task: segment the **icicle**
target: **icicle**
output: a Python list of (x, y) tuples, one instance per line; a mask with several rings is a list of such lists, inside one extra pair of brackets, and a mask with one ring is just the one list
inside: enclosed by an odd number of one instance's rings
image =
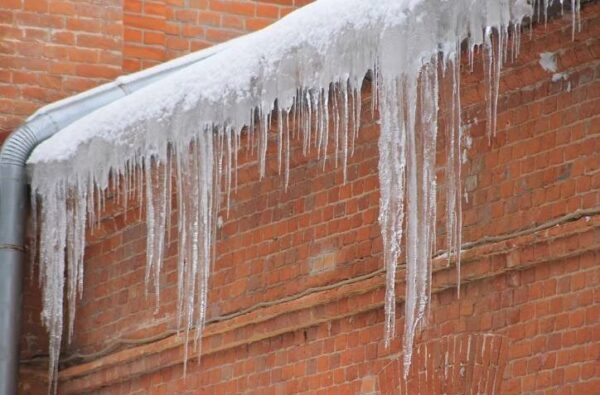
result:
[(248, 130), (248, 134), (246, 152), (247, 156), (245, 157), (248, 158), (248, 157), (252, 151), (253, 143), (253, 138), (255, 127), (256, 108), (252, 108), (250, 111), (250, 116)]
[(239, 157), (239, 152), (241, 145), (241, 131), (237, 130), (233, 130), (233, 133), (235, 133), (234, 146), (234, 187), (235, 191), (237, 191), (238, 185), (238, 179)]
[(395, 333), (395, 278), (397, 265), (400, 257), (404, 217), (404, 196), (406, 160), (406, 130), (403, 121), (404, 117), (403, 88), (403, 81), (391, 80), (383, 88), (381, 92), (381, 115), (382, 123), (379, 141), (379, 155), (380, 205), (379, 221), (381, 228), (383, 243), (384, 264), (386, 269), (385, 322), (385, 342), (388, 346)]
[(232, 140), (235, 140), (235, 136), (233, 130), (225, 130), (225, 136), (227, 144), (226, 150), (227, 156), (227, 161), (226, 186), (226, 211), (228, 217), (230, 208), (230, 203), (233, 178), (234, 155), (237, 155), (232, 151), (235, 149), (232, 145)]
[(283, 129), (282, 110), (278, 108), (277, 110), (277, 114), (278, 140), (277, 144), (278, 152), (278, 174), (281, 175), (281, 172), (283, 164)]
[(51, 391), (56, 392), (57, 384), (58, 362), (62, 340), (63, 322), (63, 303), (65, 259), (65, 248), (67, 237), (67, 193), (65, 184), (60, 183), (55, 185), (50, 195), (44, 196), (41, 215), (40, 262), (40, 273), (42, 285), (43, 301), (43, 309), (41, 314), (42, 322), (49, 332), (49, 371)]
[(169, 191), (168, 184), (170, 183), (167, 164), (161, 164), (158, 158), (150, 157), (144, 160), (145, 182), (147, 237), (147, 254), (145, 280), (147, 293), (151, 279), (153, 281), (155, 296), (156, 311), (158, 311), (160, 300), (160, 276), (162, 265), (164, 259), (165, 241), (167, 229), (167, 219), (169, 199), (167, 196)]
[(289, 184), (290, 162), (290, 158), (291, 154), (290, 149), (290, 132), (289, 113), (286, 113), (286, 117), (285, 138), (285, 176), (284, 187), (286, 192)]
[[(407, 293), (405, 305), (405, 318), (406, 322), (404, 338), (404, 373), (406, 378), (410, 368), (415, 332), (418, 326), (422, 322), (428, 303), (431, 260), (435, 228), (435, 197), (436, 193), (435, 170), (435, 144), (437, 137), (437, 57), (434, 57), (431, 63), (424, 66), (417, 81), (407, 83), (405, 100), (408, 111), (405, 116), (407, 133), (406, 146), (407, 164), (406, 168), (407, 176), (406, 192), (407, 196), (407, 230), (406, 241)], [(420, 108), (420, 113), (416, 113), (416, 108)]]
[(379, 71), (379, 65), (376, 59), (374, 63), (371, 73), (372, 77), (371, 86), (371, 91), (372, 96), (371, 101), (371, 117), (375, 119), (375, 111), (380, 105), (379, 101), (380, 97), (379, 96), (381, 91), (379, 86), (380, 82), (379, 80), (380, 76)]
[(572, 13), (572, 40), (575, 40), (575, 36), (576, 32), (580, 32), (581, 30), (581, 18), (580, 14), (581, 6), (581, 0), (573, 0), (571, 1)]
[(446, 148), (447, 152), (446, 177), (446, 228), (448, 259), (449, 264), (452, 258), (456, 260), (457, 278), (457, 293), (460, 297), (460, 258), (462, 220), (461, 201), (462, 197), (461, 176), (462, 127), (461, 116), (460, 89), (460, 43), (457, 43), (455, 52), (449, 64), (452, 70), (451, 76), (452, 88), (448, 95), (451, 103), (450, 115), (450, 119), (448, 123), (446, 140), (447, 144)]
[(361, 125), (362, 109), (362, 97), (361, 89), (358, 85), (360, 84), (357, 83), (358, 88), (354, 88), (354, 114), (353, 123), (354, 127), (352, 141), (352, 145), (351, 156), (353, 156), (355, 151), (355, 143), (358, 138)]
[[(320, 104), (320, 91), (315, 91), (317, 92), (313, 92), (312, 99), (312, 104), (313, 110), (315, 114), (314, 119), (315, 117), (314, 125), (315, 126), (311, 127), (311, 145), (314, 145), (315, 148), (318, 148), (319, 140), (318, 138), (319, 134), (318, 130), (320, 125), (322, 121), (323, 114), (322, 113), (322, 108)], [(313, 133), (315, 137), (312, 137)]]
[(137, 157), (135, 165), (136, 173), (136, 177), (137, 187), (136, 185), (138, 200), (138, 210), (139, 220), (141, 221), (143, 217), (143, 197), (145, 196), (143, 192), (143, 185), (144, 163), (144, 158)]
[(29, 266), (29, 276), (30, 284), (33, 284), (34, 280), (34, 272), (35, 264), (37, 261), (38, 256), (39, 240), (39, 216), (38, 197), (34, 192), (30, 196), (30, 206), (29, 221), (27, 229), (29, 230), (30, 237)]
[(496, 45), (493, 35), (493, 29), (487, 26), (484, 36), (484, 69), (486, 90), (487, 116), (487, 132), (489, 140), (496, 135), (497, 127), (497, 118), (499, 91), (499, 86), (501, 70), (504, 60), (504, 50), (506, 39), (506, 32), (504, 27), (499, 27), (497, 36), (498, 38)]
[[(184, 196), (188, 196), (189, 189), (188, 187), (189, 179), (187, 171), (189, 164), (188, 158), (190, 147), (189, 145), (181, 145), (176, 148), (176, 181), (178, 209), (178, 232), (179, 238), (178, 249), (177, 272), (177, 288), (178, 292), (177, 305), (177, 326), (180, 331), (183, 324), (182, 320), (184, 313), (184, 296), (183, 283), (186, 267), (185, 263), (187, 258), (186, 254), (188, 242), (187, 209), (188, 203)], [(187, 342), (185, 345), (185, 355), (187, 355)]]
[(153, 264), (156, 305), (156, 311), (158, 311), (160, 300), (160, 275), (165, 254), (165, 238), (168, 231), (167, 224), (169, 199), (168, 194), (168, 185), (170, 182), (167, 162), (163, 164), (156, 170), (158, 178), (157, 183), (160, 189), (156, 192), (154, 192), (155, 206), (157, 214), (155, 234), (155, 260)]
[(260, 113), (262, 114), (260, 127), (261, 131), (260, 139), (259, 143), (260, 151), (259, 155), (260, 177), (261, 181), (265, 177), (266, 171), (266, 161), (268, 142), (268, 134), (270, 126), (270, 114), (264, 113), (265, 114)]
[(341, 82), (342, 92), (342, 114), (341, 118), (342, 120), (341, 124), (342, 140), (342, 161), (343, 179), (343, 183), (346, 184), (347, 180), (347, 168), (348, 158), (349, 150), (348, 152), (349, 142), (349, 112), (348, 81)]
[(318, 108), (319, 114), (319, 121), (317, 125), (317, 135), (316, 139), (317, 153), (317, 158), (320, 160), (324, 145), (325, 126), (325, 122), (326, 122), (324, 105), (325, 101), (324, 96), (325, 94), (323, 88), (319, 92)]
[(146, 188), (145, 192), (146, 200), (146, 221), (147, 227), (146, 250), (146, 263), (145, 282), (146, 286), (145, 291), (147, 296), (150, 281), (153, 271), (152, 269), (155, 263), (154, 257), (156, 252), (155, 247), (156, 230), (155, 221), (156, 218), (154, 210), (154, 192), (152, 172), (152, 157), (144, 159), (145, 184)]
[(173, 171), (172, 167), (173, 163), (172, 152), (169, 145), (168, 149), (167, 154), (164, 184), (165, 184), (166, 188), (165, 212), (166, 220), (166, 226), (165, 233), (166, 231), (167, 244), (171, 242), (172, 210), (172, 181)]
[(68, 251), (67, 252), (67, 279), (68, 281), (67, 296), (69, 314), (68, 331), (68, 341), (70, 344), (73, 334), (77, 298), (82, 296), (83, 288), (83, 281), (84, 263), (83, 259), (85, 244), (86, 212), (86, 205), (87, 201), (86, 196), (85, 189), (80, 191), (78, 186), (71, 190), (70, 198), (64, 203), (67, 205), (67, 222), (66, 226)]
[(339, 85), (335, 83), (333, 91), (333, 111), (334, 119), (333, 117), (334, 127), (334, 138), (335, 142), (334, 163), (336, 169), (339, 164), (340, 135), (340, 108), (338, 100), (339, 96)]
[(312, 120), (313, 117), (312, 98), (310, 90), (307, 90), (305, 98), (306, 102), (306, 107), (307, 113), (305, 120), (303, 133), (304, 133), (303, 146), (303, 150), (304, 156), (308, 154), (310, 150), (310, 139)]
[(324, 93), (324, 101), (323, 105), (324, 109), (324, 122), (323, 145), (323, 150), (322, 148), (323, 156), (323, 170), (325, 169), (328, 152), (329, 134), (330, 113), (329, 110), (329, 91)]

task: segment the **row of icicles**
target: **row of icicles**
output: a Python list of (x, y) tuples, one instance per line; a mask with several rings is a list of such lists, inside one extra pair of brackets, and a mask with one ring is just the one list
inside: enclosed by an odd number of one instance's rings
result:
[[(362, 108), (361, 81), (342, 80), (320, 90), (298, 90), (294, 104), (289, 111), (281, 109), (266, 113), (254, 109), (251, 119), (255, 121), (242, 131), (219, 125), (204, 125), (191, 142), (170, 144), (166, 161), (141, 152), (123, 168), (112, 172), (113, 191), (126, 212), (128, 203), (135, 194), (141, 207), (144, 196), (147, 228), (147, 249), (146, 284), (155, 288), (157, 308), (159, 304), (161, 266), (164, 261), (173, 205), (177, 207), (178, 252), (177, 257), (177, 326), (185, 335), (184, 367), (187, 363), (190, 332), (199, 355), (208, 301), (208, 287), (211, 268), (214, 261), (218, 216), (221, 211), (221, 195), (225, 196), (227, 214), (231, 196), (237, 185), (238, 154), (243, 150), (242, 133), (246, 133), (246, 151), (257, 154), (260, 177), (266, 176), (267, 147), (270, 139), (277, 142), (278, 171), (283, 174), (283, 188), (289, 185), (291, 141), (300, 139), (305, 156), (315, 150), (324, 167), (328, 160), (341, 167), (346, 181), (348, 159), (354, 152), (355, 143), (360, 131)], [(452, 53), (432, 57), (416, 74), (389, 80), (375, 63), (371, 75), (373, 92), (372, 113), (377, 109), (381, 120), (379, 143), (380, 212), (379, 219), (384, 248), (383, 261), (386, 271), (385, 316), (385, 341), (387, 345), (395, 335), (396, 309), (396, 271), (402, 256), (406, 259), (405, 325), (403, 343), (404, 375), (409, 373), (416, 330), (424, 322), (431, 295), (432, 257), (435, 253), (437, 208), (436, 147), (439, 132), (445, 134), (447, 160), (445, 178), (447, 259), (455, 261), (460, 285), (461, 213), (461, 168), (465, 138), (461, 118), (460, 87), (461, 46), (457, 43)], [(99, 188), (92, 177), (75, 186), (55, 185), (55, 196), (45, 197), (43, 208), (38, 206), (36, 197), (32, 199), (32, 229), (36, 236), (32, 256), (39, 260), (44, 303), (42, 319), (50, 334), (50, 376), (55, 390), (63, 327), (63, 296), (66, 270), (69, 343), (73, 334), (76, 300), (81, 297), (83, 288), (85, 229), (97, 227), (109, 190)], [(508, 28), (495, 31), (487, 29), (483, 46), (469, 46), (467, 65), (473, 66), (475, 52), (481, 51), (486, 90), (488, 136), (495, 134), (498, 105), (500, 71), (510, 52), (513, 58), (519, 54), (521, 25), (516, 24), (509, 38)], [(574, 29), (578, 22), (579, 1), (574, 3)], [(441, 111), (446, 115), (442, 131), (438, 130)]]

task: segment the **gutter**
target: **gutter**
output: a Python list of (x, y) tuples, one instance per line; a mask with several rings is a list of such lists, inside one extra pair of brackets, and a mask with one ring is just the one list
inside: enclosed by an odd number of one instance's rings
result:
[(221, 51), (233, 41), (231, 41), (168, 62), (128, 76), (119, 77), (114, 81), (74, 96), (43, 107), (27, 119), (25, 123), (9, 136), (0, 150), (0, 395), (15, 395), (18, 391), (18, 374), (19, 348), (22, 295), (22, 269), (26, 248), (24, 241), (25, 237), (25, 226), (28, 200), (26, 163), (33, 150), (42, 142), (77, 120), (98, 109), (211, 56)]

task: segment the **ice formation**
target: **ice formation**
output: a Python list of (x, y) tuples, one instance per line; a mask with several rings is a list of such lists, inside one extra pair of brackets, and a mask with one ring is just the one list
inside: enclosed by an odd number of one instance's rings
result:
[[(384, 264), (387, 270), (385, 337), (388, 342), (395, 332), (395, 274), (401, 255), (406, 257), (406, 288), (404, 348), (405, 374), (409, 369), (416, 328), (423, 322), (430, 297), (431, 259), (435, 241), (436, 195), (436, 136), (445, 132), (448, 153), (446, 202), (449, 258), (455, 257), (459, 266), (461, 235), (461, 165), (462, 133), (460, 103), (461, 44), (466, 41), (470, 63), (477, 48), (483, 54), (488, 95), (488, 131), (494, 133), (498, 98), (500, 70), (508, 55), (518, 53), (521, 23), (532, 15), (536, 5), (526, 0), (321, 0), (304, 7), (266, 29), (240, 39), (216, 55), (88, 115), (40, 145), (29, 158), (33, 192), (41, 225), (39, 256), (44, 301), (43, 320), (50, 333), (50, 374), (56, 374), (63, 327), (64, 268), (66, 264), (69, 319), (69, 337), (72, 333), (76, 299), (82, 293), (84, 237), (86, 226), (93, 226), (110, 184), (119, 186), (124, 202), (135, 191), (146, 198), (147, 226), (147, 279), (159, 290), (159, 276), (165, 251), (165, 231), (169, 226), (172, 195), (176, 196), (178, 209), (178, 313), (180, 327), (188, 335), (192, 329), (199, 345), (206, 313), (207, 294), (221, 190), (229, 196), (236, 182), (235, 170), (243, 132), (249, 134), (250, 150), (257, 152), (261, 177), (265, 175), (271, 118), (276, 117), (277, 163), (287, 185), (289, 179), (291, 126), (297, 124), (305, 152), (315, 148), (324, 162), (328, 159), (345, 167), (360, 125), (361, 83), (369, 71), (373, 77), (374, 99), (381, 117), (379, 174), (381, 194), (379, 219), (384, 245)], [(438, 130), (440, 96), (445, 96), (450, 120), (443, 130)], [(508, 45), (511, 28), (513, 41)]]
[(547, 52), (542, 52), (544, 53), (540, 53), (540, 58), (539, 63), (542, 68), (546, 71), (551, 73), (555, 73), (557, 70), (557, 62), (556, 55), (555, 53)]

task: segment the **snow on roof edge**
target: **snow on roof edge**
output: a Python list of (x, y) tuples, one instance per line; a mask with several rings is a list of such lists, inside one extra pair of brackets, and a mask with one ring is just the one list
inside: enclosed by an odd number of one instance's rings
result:
[[(279, 72), (283, 70), (268, 70), (278, 66), (276, 62), (282, 62), (283, 58), (271, 62), (267, 58), (261, 66), (261, 60), (251, 56), (248, 52), (271, 55), (294, 55), (285, 51), (285, 42), (290, 40), (298, 51), (302, 51), (302, 41), (306, 42), (309, 52), (326, 52), (332, 49), (327, 40), (333, 36), (342, 34), (346, 27), (345, 24), (354, 25), (353, 28), (367, 36), (369, 28), (379, 31), (383, 30), (374, 21), (384, 24), (399, 25), (398, 21), (402, 21), (418, 6), (429, 3), (446, 3), (434, 0), (387, 0), (374, 4), (359, 0), (321, 0), (310, 4), (294, 12), (272, 25), (251, 35), (243, 36), (237, 39), (217, 55), (201, 63), (211, 63), (209, 68), (217, 74), (220, 70), (214, 67), (216, 59), (231, 60), (238, 58), (246, 58), (259, 68), (258, 74), (262, 73), (273, 79), (268, 73)], [(96, 111), (64, 129), (52, 138), (40, 145), (34, 152), (29, 160), (29, 164), (42, 163), (63, 162), (73, 158), (79, 146), (99, 138), (110, 145), (109, 137), (114, 138), (117, 134), (108, 132), (107, 127), (115, 130), (123, 128), (111, 121), (115, 115), (120, 115), (120, 119), (126, 124), (126, 118), (130, 115), (139, 122), (143, 119), (157, 119), (162, 121), (176, 113), (173, 100), (169, 103), (170, 107), (164, 105), (166, 100), (174, 99), (182, 103), (186, 111), (190, 111), (194, 100), (205, 99), (214, 102), (224, 99), (233, 107), (239, 107), (235, 101), (223, 94), (223, 88), (238, 89), (245, 84), (243, 95), (253, 94), (249, 91), (252, 78), (261, 78), (260, 75), (249, 76), (246, 72), (247, 81), (240, 81), (238, 73), (231, 73), (231, 78), (221, 78), (222, 85), (230, 85), (225, 87), (207, 83), (196, 84), (197, 88), (211, 88), (212, 99), (198, 92), (193, 95), (185, 93), (179, 94), (165, 85), (174, 82), (181, 88), (185, 88), (185, 78), (178, 78), (186, 73), (180, 71), (167, 78), (170, 82), (159, 81), (144, 89)], [(504, 23), (501, 19), (506, 19), (506, 15), (501, 15), (501, 7), (494, 4), (495, 0), (488, 0), (481, 2), (487, 4), (482, 8), (494, 11), (477, 21), (482, 22), (478, 28), (482, 29), (486, 24), (499, 25)], [(319, 66), (323, 68), (318, 84), (325, 85), (323, 75), (332, 82), (341, 76), (344, 65), (337, 64), (337, 71), (326, 65), (311, 65), (309, 72), (315, 74)], [(132, 101), (140, 99), (147, 102), (149, 94), (155, 88), (155, 94), (162, 94), (165, 87), (173, 97), (167, 98), (161, 104), (154, 100), (151, 112), (146, 105), (135, 105)], [(257, 101), (255, 96), (252, 103), (245, 103), (245, 105), (264, 106), (271, 105), (280, 92), (271, 92), (265, 91), (264, 97)], [(214, 122), (233, 121), (236, 127), (240, 127), (244, 122), (240, 118), (248, 118), (248, 113), (228, 117), (212, 114)], [(511, 0), (512, 6), (511, 10), (519, 9), (518, 15), (508, 16), (515, 20), (520, 20), (527, 11), (522, 11), (527, 8), (525, 0)], [(211, 79), (201, 75), (203, 67), (193, 64), (185, 68), (185, 72), (198, 70), (193, 77)], [(293, 88), (288, 86), (287, 98), (288, 106), (292, 92), (307, 76), (300, 76)], [(311, 31), (304, 31), (302, 23), (288, 26), (292, 21), (306, 22), (307, 26), (312, 26)], [(374, 47), (379, 39), (371, 33), (367, 40)], [(451, 43), (455, 35), (449, 34), (443, 38), (443, 31), (440, 38)], [(134, 133), (141, 133), (139, 125), (129, 125)], [(278, 40), (277, 34), (282, 34), (286, 37), (280, 40), (280, 45), (274, 42), (268, 42)], [(456, 3), (466, 4), (473, 3), (475, 0), (461, 0)], [(369, 64), (366, 68), (364, 64), (358, 74), (364, 75), (365, 69), (373, 66)], [(430, 10), (436, 18), (444, 18), (434, 10)], [(437, 51), (437, 48), (425, 48), (421, 52)], [(121, 104), (127, 104), (126, 110), (118, 110)], [(330, 24), (331, 28), (322, 29), (324, 23)], [(371, 58), (375, 57), (376, 48), (372, 48)], [(468, 26), (462, 33), (469, 31), (474, 26)], [(415, 48), (404, 48), (411, 51), (414, 57)], [(437, 7), (452, 10), (458, 7)], [(417, 18), (425, 19), (426, 15), (418, 15)], [(320, 39), (315, 35), (322, 35), (326, 39)], [(289, 70), (289, 64), (288, 69), (283, 71), (299, 72), (297, 70)], [(411, 61), (407, 57), (402, 62)], [(466, 23), (473, 22), (463, 18)], [(311, 18), (311, 12), (317, 15)], [(139, 117), (144, 113), (148, 117)], [(359, 34), (355, 41), (360, 41)], [(229, 96), (236, 93), (229, 91)], [(257, 42), (264, 47), (256, 46)], [(370, 25), (367, 30), (364, 25)], [(239, 108), (233, 110), (239, 113)], [(346, 21), (340, 25), (339, 21)], [(352, 50), (351, 47), (343, 50)], [(221, 112), (226, 110), (222, 107)], [(237, 83), (236, 87), (232, 82)], [(356, 74), (351, 77), (356, 78)], [(359, 13), (363, 15), (358, 17)]]

